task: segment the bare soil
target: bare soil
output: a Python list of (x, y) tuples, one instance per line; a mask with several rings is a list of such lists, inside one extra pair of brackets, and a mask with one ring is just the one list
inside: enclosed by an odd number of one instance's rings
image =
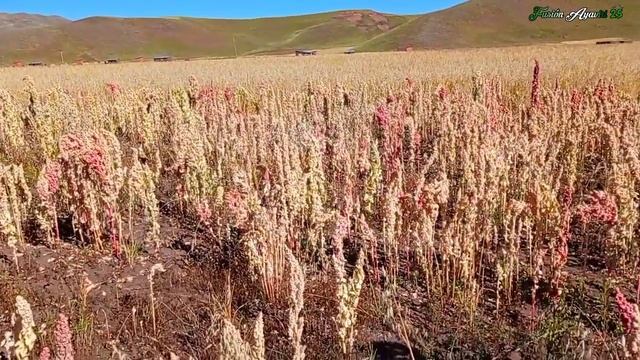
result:
[[(249, 276), (240, 243), (220, 245), (192, 225), (179, 222), (166, 212), (161, 220), (164, 247), (157, 250), (149, 243), (140, 249), (138, 258), (130, 264), (94, 248), (84, 248), (68, 240), (53, 248), (37, 244), (26, 244), (19, 258), (20, 271), (16, 271), (11, 250), (3, 243), (0, 250), (0, 328), (9, 329), (16, 295), (23, 295), (31, 304), (37, 325), (46, 324), (44, 339), (37, 347), (52, 346), (52, 330), (57, 314), (63, 312), (69, 316), (74, 335), (76, 359), (117, 359), (118, 350), (134, 359), (167, 359), (172, 353), (182, 358), (217, 359), (219, 315), (226, 313), (248, 333), (259, 311), (264, 313), (267, 354), (268, 359), (290, 359), (287, 336), (288, 306), (285, 299), (268, 302), (261, 292), (260, 285)], [(530, 293), (520, 293), (497, 313), (491, 289), (485, 290), (472, 322), (450, 299), (430, 300), (418, 279), (406, 279), (399, 284), (400, 326), (386, 323), (384, 308), (381, 304), (379, 284), (368, 282), (362, 292), (358, 313), (358, 331), (353, 358), (398, 359), (524, 359), (567, 358), (563, 349), (590, 348), (596, 358), (617, 352), (616, 342), (621, 332), (607, 273), (598, 264), (573, 256), (569, 262), (570, 282), (561, 302), (556, 303), (544, 297), (535, 313), (530, 304)], [(335, 284), (330, 272), (308, 268), (303, 315), (305, 320), (304, 342), (308, 359), (341, 359), (333, 317), (336, 313)], [(162, 263), (166, 271), (154, 277), (155, 308), (157, 323), (154, 332), (151, 314), (149, 271), (154, 263)], [(143, 226), (137, 223), (135, 233), (144, 236)], [(570, 253), (578, 254), (581, 250), (574, 245)], [(628, 294), (636, 294), (631, 286), (624, 290)], [(527, 288), (527, 279), (521, 279), (523, 288)]]

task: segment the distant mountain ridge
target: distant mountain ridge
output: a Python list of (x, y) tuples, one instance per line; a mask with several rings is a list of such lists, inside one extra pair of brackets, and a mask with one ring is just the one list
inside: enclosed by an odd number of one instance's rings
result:
[(417, 49), (430, 48), (485, 47), (555, 42), (608, 37), (621, 37), (635, 40), (640, 38), (640, 0), (616, 0), (616, 4), (608, 5), (599, 0), (558, 0), (548, 4), (552, 7), (570, 10), (586, 6), (593, 10), (619, 5), (624, 6), (624, 18), (617, 20), (607, 19), (567, 22), (561, 19), (540, 19), (532, 22), (527, 19), (534, 6), (545, 6), (537, 0), (471, 0), (456, 6), (428, 14), (407, 16), (386, 14), (370, 10), (351, 10), (296, 16), (239, 20), (178, 17), (154, 18), (133, 18), (91, 17), (75, 21), (56, 16), (0, 13), (0, 63), (40, 61), (58, 63), (62, 52), (66, 62), (102, 60), (111, 57), (126, 60), (163, 54), (184, 58), (213, 57), (290, 53), (297, 48), (327, 49), (331, 48), (354, 47), (359, 51), (388, 51), (410, 46)]
[(34, 14), (20, 13), (11, 14), (9, 13), (0, 13), (0, 31), (12, 31), (39, 28), (50, 26), (58, 26), (70, 22), (69, 20), (59, 16), (47, 16)]

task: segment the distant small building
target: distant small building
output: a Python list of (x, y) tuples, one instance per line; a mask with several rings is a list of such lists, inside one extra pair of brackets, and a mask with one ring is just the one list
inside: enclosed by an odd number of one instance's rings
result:
[(23, 67), (24, 65), (25, 64), (20, 61), (14, 61), (13, 64), (14, 67)]
[(106, 60), (105, 59), (104, 64), (115, 64), (119, 63), (119, 59), (115, 58), (110, 58)]
[(304, 56), (317, 55), (319, 51), (315, 50), (305, 49), (298, 49), (295, 51), (295, 55), (298, 56)]
[(156, 62), (167, 62), (172, 60), (171, 56), (166, 55), (163, 55), (159, 56), (155, 56), (153, 60)]
[(605, 40), (601, 41), (596, 41), (597, 46), (598, 45), (609, 44), (617, 44), (626, 43), (630, 43), (633, 41), (629, 40)]
[(31, 62), (27, 64), (30, 66), (43, 66), (47, 65), (43, 62), (42, 62), (36, 61), (38, 62)]
[(352, 47), (347, 49), (344, 52), (344, 54), (352, 54), (356, 53), (356, 52), (355, 48)]

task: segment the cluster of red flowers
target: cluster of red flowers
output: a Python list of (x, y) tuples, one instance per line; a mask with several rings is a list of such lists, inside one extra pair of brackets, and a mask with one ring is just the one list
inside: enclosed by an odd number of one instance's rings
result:
[(44, 347), (41, 351), (39, 356), (39, 360), (50, 360), (51, 358), (51, 352), (49, 348), (50, 347)]
[(107, 88), (107, 89), (112, 95), (116, 95), (121, 93), (121, 89), (120, 85), (114, 82), (110, 82), (106, 84)]
[(198, 102), (206, 102), (214, 100), (218, 93), (217, 89), (213, 86), (201, 86), (197, 92), (196, 98)]
[(72, 335), (71, 331), (69, 327), (68, 320), (67, 316), (61, 313), (56, 324), (54, 333), (56, 341), (56, 359), (73, 360), (74, 356), (74, 352), (72, 339)]
[(584, 224), (590, 224), (594, 223), (610, 225), (617, 223), (618, 217), (618, 210), (615, 198), (611, 195), (604, 191), (594, 191), (587, 197), (586, 202), (577, 209), (577, 214), (580, 220)]
[(60, 141), (60, 146), (61, 156), (64, 161), (70, 161), (73, 159), (81, 159), (84, 164), (89, 170), (90, 174), (96, 175), (100, 181), (105, 182), (107, 181), (107, 174), (105, 158), (105, 150), (100, 138), (94, 134), (90, 139), (84, 139), (80, 136), (76, 134), (67, 134), (62, 137)]
[[(78, 196), (77, 201), (85, 202), (88, 195), (83, 192), (89, 191), (83, 188), (76, 177), (80, 176), (88, 178), (95, 182), (96, 189), (104, 194), (111, 194), (114, 184), (107, 167), (108, 161), (107, 146), (105, 138), (100, 134), (95, 133), (88, 136), (78, 133), (70, 133), (61, 137), (59, 145), (60, 155), (57, 161), (57, 167), (52, 164), (50, 187), (52, 182), (56, 187), (64, 169), (68, 184), (72, 189), (73, 196)], [(107, 203), (104, 208), (107, 218), (110, 233), (109, 235), (115, 256), (120, 255), (119, 233), (116, 221), (117, 211), (112, 203)], [(77, 212), (81, 223), (86, 224), (90, 217), (88, 208), (83, 205)]]
[[(74, 360), (74, 353), (72, 335), (68, 322), (68, 317), (60, 312), (54, 331), (55, 343), (55, 360)], [(39, 354), (39, 360), (50, 360), (52, 356), (52, 353), (49, 347), (44, 347)]]
[(640, 314), (638, 314), (638, 308), (629, 302), (624, 295), (619, 289), (616, 289), (616, 302), (619, 309), (625, 331), (628, 334), (634, 333), (640, 330), (638, 322), (637, 320), (640, 318)]
[(581, 111), (583, 99), (584, 94), (576, 89), (575, 88), (572, 92), (571, 99), (571, 109), (573, 114), (578, 113)]
[(97, 175), (101, 180), (105, 181), (107, 176), (105, 161), (105, 156), (104, 149), (98, 146), (91, 146), (90, 148), (86, 149), (86, 151), (83, 155), (83, 160), (88, 167), (90, 171)]
[(61, 167), (58, 162), (52, 162), (45, 165), (44, 174), (45, 182), (39, 182), (36, 186), (36, 191), (39, 197), (43, 199), (47, 199), (58, 191), (60, 187)]
[(377, 126), (381, 129), (385, 129), (388, 125), (390, 121), (390, 115), (388, 109), (385, 105), (381, 105), (375, 110), (374, 117), (377, 123)]

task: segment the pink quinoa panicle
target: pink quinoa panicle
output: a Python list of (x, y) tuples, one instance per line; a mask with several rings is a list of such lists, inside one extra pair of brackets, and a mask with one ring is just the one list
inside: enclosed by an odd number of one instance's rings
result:
[(61, 313), (60, 313), (54, 330), (56, 355), (55, 358), (57, 360), (74, 360), (74, 351), (73, 347), (72, 334), (70, 330), (67, 316)]
[(381, 129), (385, 129), (388, 127), (390, 120), (390, 116), (389, 111), (386, 105), (379, 105), (374, 114), (374, 117), (379, 128)]
[(638, 312), (638, 307), (627, 300), (625, 296), (620, 290), (621, 289), (616, 288), (616, 294), (615, 298), (620, 314), (625, 332), (628, 334), (634, 333), (640, 330), (638, 320), (640, 320), (640, 315)]
[(39, 355), (39, 360), (50, 360), (51, 358), (51, 352), (49, 348), (50, 347), (44, 347), (41, 351)]
[(535, 60), (531, 90), (531, 107), (537, 107), (540, 103), (540, 65), (538, 61), (539, 60)]

